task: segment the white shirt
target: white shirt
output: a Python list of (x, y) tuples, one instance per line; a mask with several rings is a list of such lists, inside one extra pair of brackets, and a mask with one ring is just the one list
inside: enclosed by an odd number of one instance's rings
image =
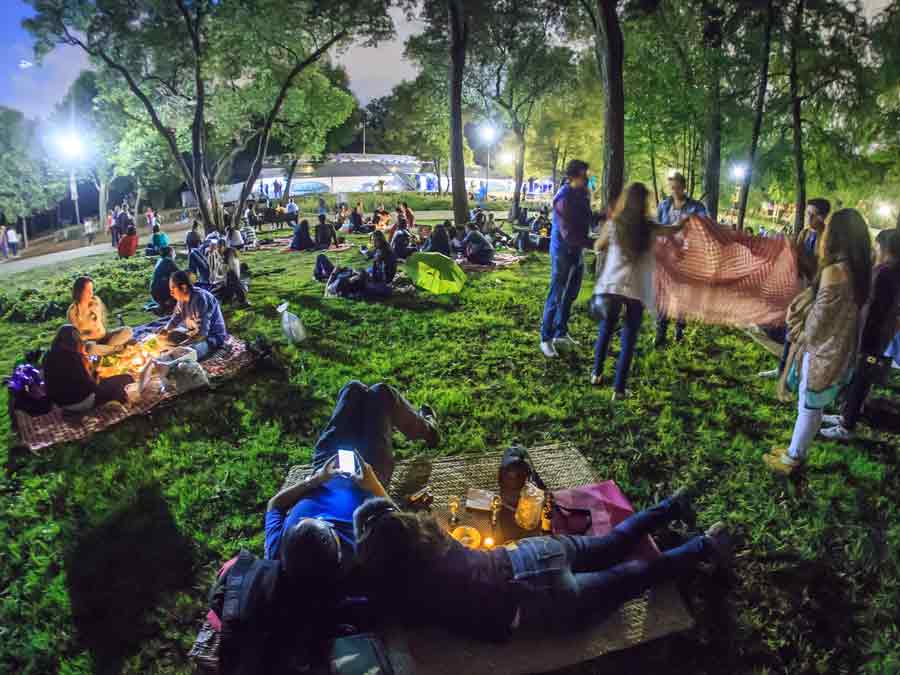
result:
[(228, 237), (228, 242), (230, 246), (234, 247), (239, 246), (243, 246), (245, 243), (240, 231), (235, 229)]
[(14, 244), (18, 243), (18, 237), (17, 232), (14, 228), (10, 228), (6, 230), (7, 238), (8, 243)]
[(603, 269), (595, 285), (594, 294), (613, 294), (641, 301), (646, 309), (651, 310), (655, 308), (655, 269), (656, 263), (654, 250), (656, 237), (650, 236), (650, 245), (647, 250), (636, 258), (631, 258), (618, 241), (617, 228), (614, 222), (609, 222), (607, 226), (609, 233), (609, 245)]

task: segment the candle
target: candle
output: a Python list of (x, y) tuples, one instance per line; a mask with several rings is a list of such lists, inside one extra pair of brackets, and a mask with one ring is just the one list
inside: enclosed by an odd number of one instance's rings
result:
[(484, 547), (488, 549), (492, 548), (494, 545), (494, 539), (489, 536), (484, 538)]

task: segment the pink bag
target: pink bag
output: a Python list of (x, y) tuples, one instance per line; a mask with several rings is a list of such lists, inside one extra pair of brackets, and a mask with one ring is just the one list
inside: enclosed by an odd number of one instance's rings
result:
[[(553, 492), (552, 530), (554, 534), (605, 536), (616, 526), (634, 513), (632, 505), (613, 480)], [(647, 536), (635, 550), (633, 557), (651, 559), (659, 556), (659, 551), (651, 537)]]

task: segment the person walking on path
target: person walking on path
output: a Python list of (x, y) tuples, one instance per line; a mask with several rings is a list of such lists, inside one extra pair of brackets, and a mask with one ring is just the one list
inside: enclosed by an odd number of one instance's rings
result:
[(578, 346), (568, 333), (568, 323), (572, 305), (580, 290), (583, 277), (583, 249), (592, 247), (593, 243), (589, 236), (592, 214), (587, 181), (588, 163), (576, 159), (569, 162), (566, 169), (566, 180), (553, 199), (552, 229), (550, 246), (551, 268), (550, 286), (545, 306), (541, 330), (541, 351), (548, 358), (557, 357), (559, 348), (565, 349)]
[(18, 256), (18, 234), (15, 225), (11, 225), (6, 232), (6, 240), (9, 252), (14, 258)]

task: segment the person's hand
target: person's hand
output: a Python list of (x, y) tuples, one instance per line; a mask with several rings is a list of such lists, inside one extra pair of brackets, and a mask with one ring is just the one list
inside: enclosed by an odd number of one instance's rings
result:
[(353, 478), (358, 485), (363, 489), (377, 496), (384, 496), (386, 493), (371, 465), (365, 462), (360, 457), (359, 461), (362, 463), (363, 468), (362, 477), (354, 476)]
[(163, 337), (167, 337), (169, 333), (169, 331), (167, 328), (163, 328), (159, 331), (159, 335)]

